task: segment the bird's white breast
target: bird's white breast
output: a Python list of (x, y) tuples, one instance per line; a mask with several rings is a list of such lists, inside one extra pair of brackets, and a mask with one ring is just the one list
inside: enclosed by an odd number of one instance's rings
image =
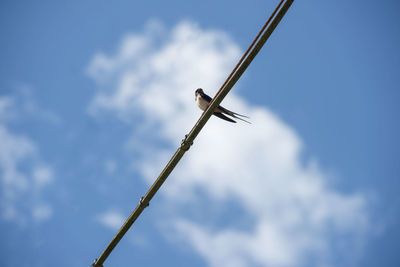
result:
[(209, 103), (200, 96), (200, 95), (201, 94), (197, 95), (196, 100), (196, 102), (200, 109), (204, 111), (208, 106)]

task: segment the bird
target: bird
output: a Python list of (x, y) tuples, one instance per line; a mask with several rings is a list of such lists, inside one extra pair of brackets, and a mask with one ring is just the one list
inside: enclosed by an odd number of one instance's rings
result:
[[(241, 118), (239, 117), (250, 118), (246, 116), (236, 113), (225, 108), (219, 105), (215, 110), (213, 114), (214, 115), (224, 120), (234, 123), (236, 123), (236, 121), (224, 115), (225, 114), (248, 123), (250, 124), (252, 123), (248, 121)], [(211, 97), (204, 93), (203, 89), (202, 88), (198, 88), (195, 92), (195, 100), (198, 106), (202, 111), (206, 110), (208, 106), (212, 99)]]

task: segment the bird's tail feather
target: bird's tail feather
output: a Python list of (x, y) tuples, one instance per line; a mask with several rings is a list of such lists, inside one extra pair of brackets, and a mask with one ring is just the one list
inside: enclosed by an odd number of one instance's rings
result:
[(233, 115), (240, 116), (246, 118), (250, 118), (248, 116), (240, 114), (230, 111)]
[[(218, 117), (227, 121), (234, 123), (235, 123), (237, 122), (232, 119), (226, 116), (219, 112), (214, 112), (213, 114)], [(239, 117), (238, 119), (240, 119)]]
[(224, 113), (225, 113), (233, 117), (238, 116), (246, 118), (250, 118), (248, 116), (240, 114), (237, 113), (229, 110), (220, 106), (218, 108)]
[[(252, 123), (248, 121), (236, 116), (237, 115), (241, 115), (239, 114), (233, 113), (231, 116), (235, 118), (243, 121), (250, 124)], [(249, 118), (249, 117), (242, 115), (243, 117), (248, 118)]]

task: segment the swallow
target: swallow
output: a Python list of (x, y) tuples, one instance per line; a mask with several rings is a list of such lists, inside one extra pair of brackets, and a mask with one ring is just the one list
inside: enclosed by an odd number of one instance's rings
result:
[[(213, 114), (214, 115), (220, 118), (233, 123), (236, 123), (236, 121), (224, 115), (225, 114), (237, 119), (247, 122), (247, 123), (251, 124), (251, 122), (245, 120), (239, 117), (250, 118), (248, 117), (231, 111), (221, 106), (218, 106), (215, 110)], [(211, 97), (204, 93), (204, 91), (200, 88), (198, 88), (195, 92), (195, 99), (197, 104), (202, 111), (206, 110), (208, 106), (212, 99)]]

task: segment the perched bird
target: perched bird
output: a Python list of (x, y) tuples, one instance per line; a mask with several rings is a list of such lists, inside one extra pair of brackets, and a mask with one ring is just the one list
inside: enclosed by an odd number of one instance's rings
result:
[[(213, 114), (214, 115), (220, 118), (233, 123), (236, 123), (236, 121), (224, 115), (225, 114), (237, 119), (244, 121), (251, 124), (250, 122), (245, 120), (239, 117), (250, 118), (248, 117), (231, 111), (222, 107), (223, 106), (218, 106), (215, 110)], [(200, 88), (198, 88), (195, 92), (195, 99), (197, 104), (202, 111), (206, 110), (208, 106), (212, 99), (211, 97), (204, 93), (204, 91)]]

